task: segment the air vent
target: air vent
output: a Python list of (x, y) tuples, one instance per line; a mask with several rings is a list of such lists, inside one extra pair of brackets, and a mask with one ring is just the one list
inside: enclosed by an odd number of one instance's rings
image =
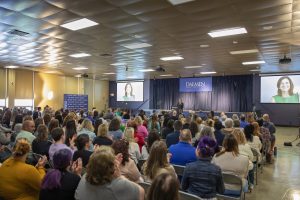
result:
[(29, 33), (25, 32), (15, 29), (11, 30), (6, 33), (13, 35), (16, 35), (22, 37), (29, 35)]

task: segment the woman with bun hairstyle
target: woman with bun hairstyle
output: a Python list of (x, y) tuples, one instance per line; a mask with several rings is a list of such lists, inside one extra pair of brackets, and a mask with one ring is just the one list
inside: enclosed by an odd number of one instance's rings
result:
[(36, 166), (29, 165), (25, 163), (27, 157), (30, 150), (30, 146), (29, 142), (25, 139), (18, 139), (13, 149), (13, 153), (11, 157), (4, 162), (0, 169), (0, 196), (5, 199), (28, 200), (34, 200), (38, 199), (41, 183), (42, 180), (45, 174), (44, 166), (47, 160), (46, 156), (41, 157), (38, 162)]

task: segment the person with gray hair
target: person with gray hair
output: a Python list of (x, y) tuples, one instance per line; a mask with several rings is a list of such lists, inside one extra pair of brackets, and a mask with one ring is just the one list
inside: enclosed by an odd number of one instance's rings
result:
[(169, 151), (172, 155), (170, 162), (172, 164), (178, 165), (182, 165), (184, 166), (188, 163), (193, 162), (197, 160), (195, 152), (195, 148), (191, 145), (192, 136), (190, 130), (188, 129), (184, 129), (180, 132), (179, 141), (177, 144), (172, 145), (169, 147)]
[(225, 127), (222, 131), (225, 135), (228, 134), (232, 133), (234, 129), (233, 126), (233, 120), (231, 118), (227, 118), (225, 121)]
[(239, 120), (239, 118), (237, 114), (233, 114), (232, 117), (233, 120)]

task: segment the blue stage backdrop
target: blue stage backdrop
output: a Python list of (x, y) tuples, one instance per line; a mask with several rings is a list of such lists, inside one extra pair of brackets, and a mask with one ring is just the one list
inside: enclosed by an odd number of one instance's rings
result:
[(69, 94), (68, 94), (64, 94), (64, 109), (75, 110), (79, 110), (84, 109), (82, 110), (88, 111), (88, 95)]
[(212, 77), (202, 77), (198, 78), (180, 78), (180, 82), (179, 89), (180, 92), (205, 92), (212, 91)]

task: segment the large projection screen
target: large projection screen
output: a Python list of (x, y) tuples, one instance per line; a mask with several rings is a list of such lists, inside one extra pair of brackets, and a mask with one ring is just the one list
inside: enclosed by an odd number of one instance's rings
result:
[(261, 86), (260, 91), (261, 103), (299, 103), (300, 81), (300, 75), (289, 75), (283, 76), (285, 75), (281, 76), (262, 76), (261, 79)]
[(143, 81), (129, 81), (127, 82), (117, 82), (117, 101), (143, 101)]

